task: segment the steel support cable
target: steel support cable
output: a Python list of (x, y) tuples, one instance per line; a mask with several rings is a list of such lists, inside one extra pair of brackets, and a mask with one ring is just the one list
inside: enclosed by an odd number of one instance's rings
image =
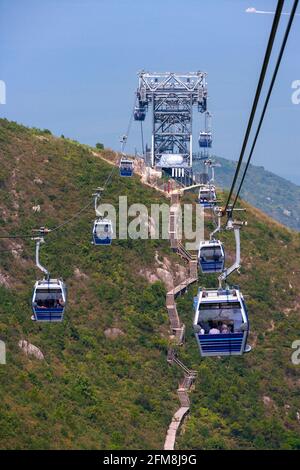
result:
[(80, 215), (88, 208), (93, 204), (93, 200), (92, 200), (82, 208), (71, 217), (65, 221), (55, 227), (51, 229), (50, 233), (52, 233), (58, 230), (59, 230), (68, 224)]
[[(64, 222), (57, 226), (52, 229), (50, 233), (59, 230), (72, 221), (80, 215), (94, 203), (94, 200), (92, 200), (82, 208), (70, 218)], [(116, 168), (114, 165), (113, 168), (110, 172), (104, 184), (102, 194), (107, 187), (109, 183)]]
[(280, 20), (282, 9), (284, 4), (284, 0), (278, 0), (277, 6), (267, 46), (261, 71), (254, 98), (250, 115), (239, 158), (237, 166), (233, 180), (225, 207), (222, 212), (225, 213), (229, 206), (232, 195), (239, 173), (251, 130), (257, 107), (259, 99), (263, 85), (269, 62), (273, 47), (276, 34)]
[(140, 122), (141, 134), (141, 138), (142, 150), (142, 154), (144, 157), (144, 142), (143, 127), (143, 121)]
[(3, 235), (5, 236), (0, 236), (0, 239), (23, 239), (30, 238), (33, 236), (31, 235)]
[[(80, 215), (93, 204), (94, 200), (92, 200), (82, 208), (71, 217), (65, 221), (58, 225), (52, 229), (51, 228), (50, 234), (59, 230), (71, 222)], [(28, 238), (32, 238), (32, 235), (16, 235), (8, 236), (10, 235), (6, 236), (0, 236), (0, 239), (15, 239), (13, 238), (19, 239), (23, 238), (24, 239)], [(136, 96), (135, 98), (133, 108), (130, 117), (127, 130), (127, 138), (130, 131), (133, 119), (134, 113), (134, 109), (136, 100)], [(115, 165), (112, 170), (109, 174), (104, 184), (103, 189), (105, 190), (109, 183), (116, 168)], [(127, 139), (124, 143), (124, 146), (122, 150), (124, 150), (124, 149)]]
[[(51, 229), (51, 232), (57, 231), (58, 230), (69, 223), (70, 222), (76, 217), (86, 210), (92, 203), (92, 201), (88, 201), (90, 202), (87, 204), (72, 216), (71, 218)], [(23, 239), (32, 238), (32, 235), (13, 235), (1, 236), (0, 234), (0, 239)]]
[(295, 0), (293, 5), (289, 19), (284, 36), (278, 57), (273, 74), (268, 91), (267, 95), (257, 129), (251, 149), (248, 158), (244, 172), (237, 191), (235, 197), (232, 207), (234, 207), (237, 201), (243, 184), (256, 144), (261, 128), (265, 115), (272, 92), (277, 76), (278, 72), (284, 52), (292, 25), (296, 12), (298, 4), (298, 0)]
[(125, 147), (127, 143), (128, 138), (131, 128), (133, 120), (134, 114), (135, 105), (136, 101), (136, 95), (135, 95), (132, 109), (129, 120), (127, 128), (127, 131), (124, 137), (122, 138), (126, 137), (125, 138), (122, 142), (121, 151), (123, 153), (125, 149)]
[[(59, 230), (71, 222), (80, 215), (88, 209), (94, 202), (93, 200), (90, 200), (87, 204), (65, 221), (51, 229), (50, 230), (49, 234), (50, 234)], [(31, 239), (33, 235), (13, 235), (1, 236), (0, 234), (0, 239)], [(112, 170), (110, 172), (104, 184), (103, 189), (105, 190), (107, 187), (109, 183), (116, 168), (116, 166), (114, 166)], [(104, 190), (102, 193), (103, 194)]]

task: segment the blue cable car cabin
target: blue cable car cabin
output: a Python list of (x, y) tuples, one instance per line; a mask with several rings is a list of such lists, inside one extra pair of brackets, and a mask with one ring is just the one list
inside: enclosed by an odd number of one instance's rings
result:
[(146, 111), (145, 107), (140, 106), (136, 106), (134, 110), (134, 120), (139, 121), (145, 121)]
[(199, 188), (198, 202), (202, 207), (207, 208), (212, 208), (217, 200), (215, 188), (213, 185), (204, 185)]
[(194, 331), (200, 351), (200, 355), (204, 357), (213, 356), (220, 356), (241, 355), (251, 349), (247, 344), (249, 325), (247, 310), (243, 297), (239, 289), (235, 289), (207, 290), (199, 289), (198, 295), (195, 301)]
[(95, 245), (111, 245), (112, 241), (113, 231), (112, 223), (109, 219), (105, 219), (99, 218), (101, 219), (96, 219), (94, 223), (92, 235), (92, 243)]
[(32, 308), (33, 314), (32, 319), (41, 322), (62, 322), (66, 305), (67, 288), (63, 281), (58, 279), (44, 279), (36, 282), (34, 288), (32, 300)]
[(224, 248), (222, 243), (218, 240), (211, 240), (207, 241), (201, 241), (199, 246), (198, 259), (199, 267), (203, 274), (208, 274), (212, 273), (221, 272), (224, 270), (225, 256)]
[(134, 169), (134, 164), (133, 160), (128, 159), (124, 158), (121, 158), (120, 162), (119, 167), (120, 176), (125, 177), (130, 177), (133, 175)]
[(211, 132), (200, 132), (198, 141), (200, 149), (201, 148), (211, 148), (212, 146), (212, 136)]

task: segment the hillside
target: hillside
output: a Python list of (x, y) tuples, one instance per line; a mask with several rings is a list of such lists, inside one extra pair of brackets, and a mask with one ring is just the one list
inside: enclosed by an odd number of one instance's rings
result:
[[(91, 246), (91, 232), (94, 212), (92, 208), (70, 225), (48, 237), (41, 250), (41, 260), (50, 270), (51, 274), (62, 276), (68, 284), (69, 303), (63, 324), (36, 324), (31, 321), (30, 301), (33, 284), (37, 276), (42, 277), (34, 265), (34, 242), (23, 240), (1, 240), (0, 295), (0, 338), (7, 343), (7, 366), (0, 366), (1, 384), (1, 448), (51, 449), (64, 448), (88, 449), (149, 448), (161, 447), (170, 418), (177, 405), (176, 386), (180, 371), (166, 367), (166, 346), (169, 332), (167, 314), (165, 310), (165, 289), (161, 281), (150, 285), (140, 271), (156, 272), (154, 257), (157, 249), (161, 261), (165, 256), (178, 262), (177, 257), (171, 255), (168, 244), (139, 240), (120, 241), (107, 248)], [(88, 202), (95, 187), (103, 185), (111, 169), (110, 165), (91, 155), (88, 149), (66, 139), (57, 139), (47, 133), (31, 130), (0, 120), (1, 191), (1, 234), (31, 233), (31, 229), (44, 225), (52, 227), (68, 218)], [(125, 180), (116, 174), (108, 187), (103, 201), (117, 203), (119, 195), (128, 195), (129, 203), (139, 201), (148, 205), (162, 199), (156, 191), (143, 187), (136, 178)], [(27, 339), (44, 353), (45, 362), (26, 357), (17, 345), (20, 339)], [(116, 339), (106, 338), (110, 328), (118, 328), (122, 332)], [(31, 208), (39, 204), (41, 212), (34, 212)]]
[[(241, 197), (255, 207), (261, 210), (274, 219), (291, 228), (300, 231), (300, 187), (293, 183), (267, 170), (260, 166), (250, 165), (247, 174), (243, 188), (241, 192)], [(225, 189), (229, 189), (236, 167), (236, 162), (219, 157), (213, 157), (221, 166), (216, 168), (216, 172), (215, 176), (217, 185)], [(199, 163), (194, 164), (196, 172), (199, 168)]]
[[(165, 307), (165, 286), (158, 278), (158, 267), (163, 262), (165, 273), (179, 273), (184, 268), (166, 241), (116, 240), (110, 248), (96, 249), (90, 243), (91, 227), (94, 216), (92, 208), (62, 230), (49, 235), (41, 252), (41, 261), (49, 267), (52, 274), (62, 276), (69, 286), (69, 302), (63, 324), (39, 325), (31, 321), (30, 297), (34, 280), (40, 276), (34, 265), (34, 243), (27, 239), (0, 239), (0, 339), (7, 343), (7, 365), (0, 365), (0, 388), (1, 392), (0, 421), (1, 449), (161, 449), (170, 420), (178, 405), (176, 389), (182, 371), (167, 366), (166, 355), (169, 338), (169, 323)], [(300, 448), (299, 367), (291, 363), (292, 341), (299, 339), (300, 323), (298, 310), (300, 299), (297, 289), (300, 279), (298, 259), (300, 252), (300, 236), (274, 222), (247, 204), (248, 227), (241, 233), (243, 266), (240, 277), (236, 274), (232, 281), (241, 285), (247, 301), (252, 331), (250, 341), (253, 347), (251, 354), (236, 358), (200, 359), (192, 331), (193, 303), (196, 286), (178, 300), (178, 310), (187, 327), (187, 343), (179, 351), (181, 359), (199, 373), (191, 398), (191, 414), (183, 426), (177, 444), (180, 449), (251, 448)], [(87, 203), (94, 188), (103, 184), (111, 169), (110, 165), (91, 152), (90, 148), (69, 140), (55, 137), (47, 132), (23, 127), (0, 119), (0, 234), (29, 234), (32, 229), (42, 225), (53, 227), (67, 219)], [(119, 195), (128, 195), (129, 202), (142, 202), (149, 207), (151, 203), (168, 201), (156, 191), (141, 184), (137, 176), (127, 181), (114, 174), (103, 201), (117, 203)], [(42, 351), (45, 357), (42, 361), (24, 354), (18, 345), (20, 339), (28, 340)], [(231, 233), (221, 235), (226, 244), (228, 262), (232, 259), (233, 245)], [(214, 276), (207, 278), (199, 277), (199, 285), (214, 286)], [(111, 151), (105, 150), (99, 155), (113, 159)], [(185, 200), (196, 200), (190, 193)], [(40, 212), (32, 210), (39, 205)]]

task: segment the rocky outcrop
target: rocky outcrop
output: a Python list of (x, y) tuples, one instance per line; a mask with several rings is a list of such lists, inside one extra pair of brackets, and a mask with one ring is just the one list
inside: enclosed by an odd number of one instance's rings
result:
[(74, 274), (75, 278), (79, 280), (80, 279), (88, 279), (88, 276), (84, 273), (82, 271), (81, 272), (79, 268), (75, 268), (74, 270)]
[(174, 288), (174, 286), (184, 281), (187, 277), (187, 271), (186, 267), (177, 263), (173, 265), (169, 258), (165, 257), (161, 260), (159, 258), (159, 254), (157, 251), (155, 255), (155, 260), (157, 267), (152, 270), (144, 269), (140, 271), (140, 274), (148, 280), (148, 282), (153, 283), (161, 280), (165, 286), (168, 291)]
[(0, 272), (0, 285), (2, 285), (7, 288), (11, 287), (10, 286), (10, 277), (6, 274), (4, 274)]
[(35, 179), (34, 177), (34, 181), (33, 179), (34, 183), (35, 183), (39, 185), (42, 185), (43, 183), (43, 182), (40, 178), (36, 177)]
[(115, 339), (119, 337), (119, 336), (123, 336), (125, 334), (121, 329), (114, 327), (113, 328), (109, 328), (104, 331), (104, 335), (109, 339)]
[(154, 283), (160, 280), (158, 276), (150, 270), (144, 269), (139, 271), (140, 275), (144, 277), (148, 280), (149, 283)]
[(25, 340), (20, 340), (18, 344), (19, 348), (28, 356), (34, 356), (36, 359), (40, 360), (44, 360), (44, 356), (41, 350), (32, 344)]
[(164, 284), (165, 285), (167, 290), (169, 290), (173, 288), (174, 286), (173, 276), (171, 272), (166, 269), (160, 267), (156, 269), (157, 274), (159, 278)]

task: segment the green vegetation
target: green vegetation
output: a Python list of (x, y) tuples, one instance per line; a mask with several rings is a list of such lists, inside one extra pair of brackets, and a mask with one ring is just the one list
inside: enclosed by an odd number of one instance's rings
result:
[[(300, 187), (260, 166), (250, 165), (247, 174), (243, 188), (241, 193), (241, 197), (252, 205), (261, 210), (274, 219), (291, 228), (300, 231)], [(236, 167), (236, 162), (219, 157), (214, 158), (221, 166), (216, 169), (216, 181), (217, 185), (223, 188), (229, 189)], [(196, 162), (195, 171), (199, 170), (200, 166)], [(243, 170), (245, 165), (241, 165)]]
[[(169, 337), (169, 324), (165, 307), (165, 287), (159, 282), (150, 285), (139, 272), (153, 267), (156, 250), (161, 258), (167, 255), (173, 263), (180, 262), (177, 256), (172, 254), (166, 241), (116, 240), (110, 248), (93, 247), (90, 241), (94, 213), (92, 208), (63, 230), (49, 234), (41, 251), (41, 259), (53, 275), (60, 275), (66, 280), (69, 290), (69, 302), (63, 324), (39, 325), (31, 321), (30, 299), (33, 282), (39, 274), (34, 265), (34, 243), (27, 239), (0, 239), (0, 339), (7, 343), (7, 365), (0, 366), (0, 447), (8, 449), (162, 449), (166, 431), (172, 415), (178, 407), (176, 388), (182, 373), (176, 367), (167, 367), (166, 354)], [(250, 339), (254, 351), (242, 357), (200, 359), (192, 330), (192, 302), (196, 286), (178, 300), (178, 310), (187, 327), (187, 343), (180, 351), (180, 357), (188, 366), (198, 371), (198, 378), (191, 396), (191, 412), (178, 439), (177, 446), (182, 449), (265, 448), (296, 449), (300, 447), (299, 414), (299, 367), (291, 363), (291, 343), (299, 337), (299, 272), (300, 236), (272, 221), (257, 210), (247, 206), (248, 227), (241, 233), (243, 266), (240, 276), (235, 275), (231, 282), (241, 284), (248, 306), (252, 332)], [(112, 167), (92, 153), (89, 147), (66, 138), (61, 139), (36, 129), (29, 129), (6, 120), (0, 120), (0, 190), (1, 234), (27, 234), (43, 224), (51, 228), (67, 219), (87, 203), (94, 188), (103, 184)], [(165, 201), (159, 193), (141, 184), (138, 178), (120, 179), (116, 170), (103, 201), (117, 204), (119, 195), (128, 195), (129, 203), (140, 202), (147, 204)], [(44, 362), (25, 355), (18, 347), (19, 339), (25, 339), (41, 349), (45, 357)], [(228, 264), (232, 258), (234, 246), (232, 233), (223, 233)], [(215, 276), (199, 279), (199, 285), (215, 286)], [(115, 340), (108, 336), (109, 328), (117, 328), (123, 332)], [(103, 156), (108, 159), (114, 157), (112, 152), (103, 149)], [(195, 196), (188, 194), (186, 201), (193, 200)], [(41, 211), (33, 211), (32, 206), (39, 206)]]
[[(166, 360), (169, 326), (165, 305), (165, 289), (161, 283), (149, 284), (138, 272), (153, 265), (155, 251), (159, 250), (160, 256), (170, 253), (168, 243), (141, 240), (114, 242), (110, 248), (91, 246), (91, 231), (94, 214), (92, 208), (65, 229), (49, 235), (41, 250), (41, 260), (54, 276), (61, 275), (68, 284), (69, 303), (63, 324), (36, 324), (31, 321), (30, 297), (34, 280), (42, 275), (34, 267), (34, 243), (27, 240), (0, 240), (1, 259), (0, 274), (7, 276), (9, 287), (0, 286), (0, 339), (7, 343), (7, 366), (0, 366), (1, 397), (0, 420), (1, 448), (33, 449), (64, 448), (89, 449), (160, 448), (171, 417), (177, 406), (176, 387), (181, 372), (167, 366)], [(1, 120), (0, 125), (1, 142), (0, 146), (2, 183), (0, 187), (1, 201), (1, 234), (30, 234), (32, 229), (42, 225), (53, 227), (71, 216), (89, 201), (94, 188), (103, 185), (112, 167), (91, 154), (90, 150), (66, 139), (60, 139)], [(130, 202), (141, 201), (149, 207), (155, 201), (163, 201), (156, 191), (144, 188), (136, 177), (129, 181), (119, 178), (117, 170), (104, 196), (104, 202), (117, 203), (119, 195), (128, 195)], [(25, 339), (42, 350), (45, 361), (25, 356), (18, 346), (19, 339)], [(124, 334), (115, 339), (106, 338), (104, 331), (114, 327), (120, 329)], [(32, 206), (40, 205), (40, 212), (33, 212)], [(15, 258), (11, 253), (12, 249), (18, 250)]]

